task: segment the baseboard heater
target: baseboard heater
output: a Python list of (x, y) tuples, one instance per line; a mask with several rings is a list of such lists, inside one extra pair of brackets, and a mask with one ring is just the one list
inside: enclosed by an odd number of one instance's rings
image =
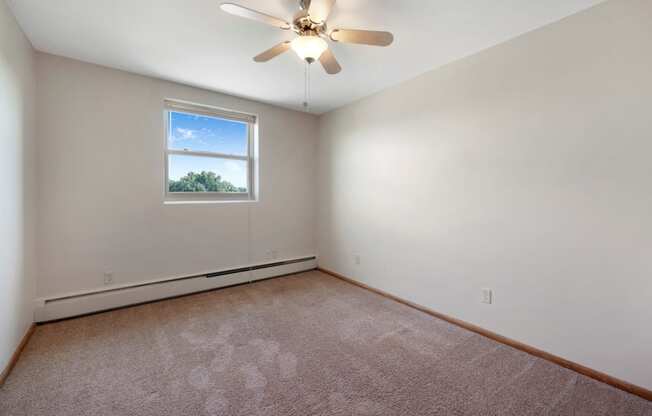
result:
[(316, 256), (302, 258), (282, 261), (237, 268), (214, 272), (160, 280), (149, 282), (122, 286), (114, 288), (103, 289), (87, 293), (63, 296), (54, 298), (44, 299), (45, 304), (80, 298), (85, 298), (89, 296), (98, 295), (145, 287), (165, 284), (169, 283), (201, 278), (203, 277), (209, 279), (235, 274), (283, 266), (312, 261), (316, 261)]
[(275, 267), (305, 262), (317, 260), (315, 256), (310, 257), (302, 258), (301, 259), (289, 260), (278, 262), (265, 264), (246, 267), (211, 273), (206, 275), (207, 278), (213, 278), (231, 274), (239, 273), (248, 271), (252, 271)]

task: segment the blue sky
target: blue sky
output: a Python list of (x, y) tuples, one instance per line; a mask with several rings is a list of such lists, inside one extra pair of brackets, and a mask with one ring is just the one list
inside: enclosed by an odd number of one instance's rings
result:
[(246, 156), (247, 148), (247, 124), (223, 119), (175, 112), (171, 112), (169, 143), (170, 148), (182, 150), (186, 149), (196, 151), (207, 151)]
[[(176, 112), (170, 112), (170, 128), (168, 143), (169, 149), (216, 152), (233, 155), (247, 155), (247, 124), (233, 121), (210, 117)], [(172, 155), (170, 159), (170, 179), (177, 180), (189, 172), (213, 171), (224, 179), (239, 187), (247, 187), (246, 172), (246, 163), (242, 161)]]

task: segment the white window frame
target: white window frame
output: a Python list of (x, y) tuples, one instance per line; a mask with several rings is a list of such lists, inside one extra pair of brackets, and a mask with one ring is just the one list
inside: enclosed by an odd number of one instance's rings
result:
[[(248, 202), (256, 200), (257, 177), (256, 161), (257, 139), (257, 116), (204, 105), (195, 104), (182, 101), (165, 99), (164, 103), (165, 131), (165, 143), (164, 147), (165, 167), (164, 185), (165, 189), (165, 202)], [(212, 152), (171, 149), (169, 145), (172, 112), (183, 113), (194, 115), (199, 115), (246, 123), (248, 135), (247, 146), (247, 154), (243, 156)], [(208, 158), (244, 161), (247, 165), (247, 193), (209, 192), (170, 192), (169, 187), (170, 155), (193, 156)]]

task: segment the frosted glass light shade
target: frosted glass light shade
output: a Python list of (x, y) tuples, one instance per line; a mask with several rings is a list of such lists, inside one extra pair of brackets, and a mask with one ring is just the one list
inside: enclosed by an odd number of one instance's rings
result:
[(299, 36), (292, 40), (291, 45), (292, 48), (302, 60), (314, 61), (318, 60), (323, 53), (328, 47), (328, 45), (325, 40), (317, 36)]

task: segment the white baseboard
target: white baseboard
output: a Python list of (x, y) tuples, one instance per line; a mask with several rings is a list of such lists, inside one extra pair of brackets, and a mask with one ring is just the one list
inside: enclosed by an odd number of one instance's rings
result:
[(214, 289), (315, 269), (317, 265), (317, 259), (312, 259), (304, 261), (245, 271), (208, 278), (204, 276), (190, 278), (182, 280), (175, 280), (163, 279), (159, 281), (150, 281), (145, 284), (135, 284), (136, 287), (125, 286), (112, 289), (108, 291), (102, 290), (49, 299), (37, 299), (35, 311), (35, 322), (44, 322), (67, 318), (133, 305)]

